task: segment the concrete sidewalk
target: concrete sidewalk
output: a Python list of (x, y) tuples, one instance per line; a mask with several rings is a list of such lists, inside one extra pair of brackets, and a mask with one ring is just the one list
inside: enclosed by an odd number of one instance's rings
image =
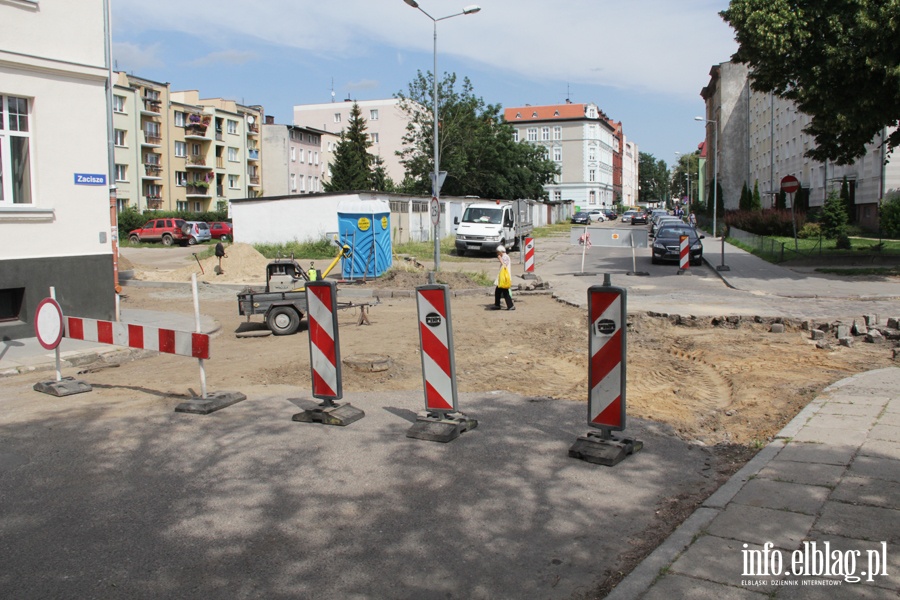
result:
[(682, 598), (738, 599), (747, 598), (897, 598), (900, 593), (900, 389), (900, 367), (872, 371), (847, 378), (828, 387), (780, 432), (776, 439), (727, 482), (607, 596), (608, 600)]

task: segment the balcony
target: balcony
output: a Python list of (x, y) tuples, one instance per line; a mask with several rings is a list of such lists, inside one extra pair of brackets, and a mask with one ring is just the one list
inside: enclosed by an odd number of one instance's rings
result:
[(204, 140), (208, 141), (210, 139), (206, 136), (207, 126), (200, 124), (189, 124), (185, 126), (185, 139)]
[(217, 156), (216, 159), (216, 167), (222, 169), (224, 169), (224, 158), (221, 156)]
[(259, 131), (259, 126), (257, 123), (247, 124), (248, 134), (258, 135)]
[(142, 116), (143, 115), (159, 117), (161, 113), (161, 104), (160, 100), (144, 98), (143, 101), (143, 105), (141, 111)]
[(191, 169), (199, 169), (210, 170), (213, 168), (211, 166), (207, 166), (206, 159), (205, 157), (197, 155), (193, 155), (185, 158), (186, 165), (185, 163), (186, 168)]
[(162, 198), (159, 196), (147, 196), (145, 197), (147, 208), (151, 210), (158, 210), (162, 208)]
[(162, 144), (162, 139), (158, 133), (143, 131), (143, 141), (141, 145), (145, 147), (160, 147)]
[(188, 197), (200, 197), (207, 198), (211, 197), (209, 190), (209, 184), (201, 182), (190, 182), (186, 188), (186, 193)]
[(162, 168), (161, 165), (153, 163), (145, 163), (145, 174), (143, 179), (161, 179)]
[(260, 178), (257, 176), (251, 176), (247, 179), (249, 179), (249, 185), (252, 186), (259, 186), (260, 182)]
[(248, 160), (252, 160), (257, 161), (259, 160), (259, 150), (257, 149), (248, 149)]

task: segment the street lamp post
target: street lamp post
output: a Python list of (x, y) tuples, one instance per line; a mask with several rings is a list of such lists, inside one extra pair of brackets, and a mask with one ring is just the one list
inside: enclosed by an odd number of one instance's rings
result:
[[(714, 174), (714, 180), (713, 185), (714, 189), (713, 200), (713, 237), (717, 236), (717, 181), (718, 159), (717, 153), (718, 139), (718, 124), (717, 120), (712, 120), (697, 116), (695, 120), (704, 122), (707, 124), (712, 123), (715, 129), (714, 138), (713, 166)], [(723, 272), (731, 269), (725, 265), (724, 256), (725, 235), (723, 234), (721, 239), (722, 241), (721, 264), (716, 269)]]
[(440, 270), (440, 189), (442, 182), (440, 178), (439, 161), (439, 106), (437, 63), (437, 22), (454, 17), (477, 13), (482, 9), (476, 5), (471, 5), (464, 8), (462, 12), (438, 18), (433, 17), (421, 8), (416, 0), (403, 0), (406, 4), (419, 10), (433, 22), (434, 30), (433, 40), (434, 38), (433, 55), (434, 59), (433, 76), (434, 83), (433, 90), (433, 114), (434, 118), (433, 129), (433, 137), (434, 169), (432, 182), (433, 186), (433, 204), (437, 204), (437, 215), (433, 217), (434, 227), (434, 271)]

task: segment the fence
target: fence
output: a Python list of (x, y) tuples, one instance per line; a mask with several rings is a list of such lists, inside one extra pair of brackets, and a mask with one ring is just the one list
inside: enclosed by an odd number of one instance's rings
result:
[(728, 237), (763, 254), (773, 257), (778, 262), (782, 262), (796, 258), (812, 256), (817, 253), (822, 255), (822, 239), (821, 235), (813, 248), (802, 250), (792, 248), (784, 243), (772, 238), (744, 231), (735, 227), (729, 227), (728, 232)]

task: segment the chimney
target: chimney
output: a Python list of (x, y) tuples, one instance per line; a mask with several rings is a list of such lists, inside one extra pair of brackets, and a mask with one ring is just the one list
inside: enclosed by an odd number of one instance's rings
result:
[(269, 125), (273, 125), (275, 123), (273, 115), (266, 115), (265, 118), (265, 124)]

